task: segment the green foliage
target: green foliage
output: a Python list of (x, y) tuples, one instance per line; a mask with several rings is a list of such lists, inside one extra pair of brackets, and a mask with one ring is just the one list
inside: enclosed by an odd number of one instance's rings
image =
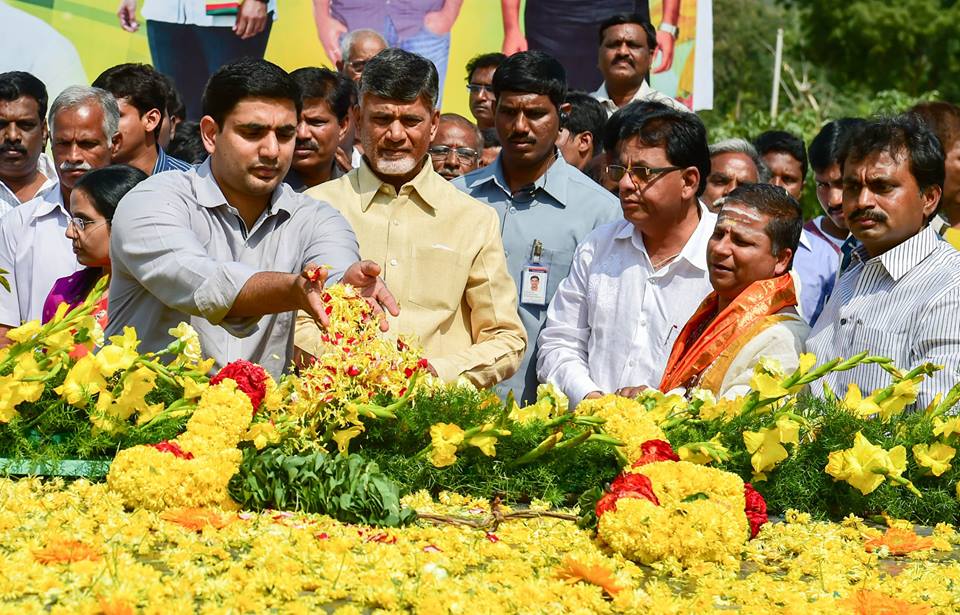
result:
[(253, 447), (244, 448), (244, 455), (240, 470), (230, 482), (230, 494), (243, 508), (253, 510), (276, 509), (326, 514), (342, 522), (394, 527), (407, 524), (415, 518), (415, 510), (401, 507), (398, 485), (380, 471), (376, 463), (370, 462), (357, 455), (337, 456), (320, 451), (304, 454), (289, 454), (278, 448), (272, 448), (259, 452)]

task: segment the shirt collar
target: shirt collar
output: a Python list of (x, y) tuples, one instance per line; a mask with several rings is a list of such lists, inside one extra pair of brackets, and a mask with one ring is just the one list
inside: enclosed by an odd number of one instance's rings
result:
[[(938, 236), (932, 228), (926, 226), (918, 233), (869, 261), (879, 261), (894, 280), (898, 281), (928, 256), (937, 248), (939, 240)], [(857, 251), (857, 255), (866, 255), (866, 249), (862, 245)]]
[(163, 149), (159, 145), (156, 147), (157, 151), (157, 158), (152, 174), (153, 175), (160, 173), (167, 169), (167, 156)]
[(807, 250), (812, 252), (813, 250), (812, 242), (811, 242), (808, 231), (802, 228), (801, 233), (799, 240), (799, 245)]
[[(697, 205), (700, 211), (700, 219), (696, 228), (675, 260), (685, 260), (701, 271), (707, 271), (706, 252), (707, 241), (712, 234), (716, 224), (716, 215), (709, 211), (703, 204), (698, 201)], [(625, 239), (629, 238), (635, 247), (640, 250), (646, 252), (641, 233), (629, 222), (623, 219), (614, 236), (615, 239)]]
[(444, 198), (436, 182), (447, 182), (436, 173), (429, 158), (425, 158), (420, 170), (413, 179), (401, 186), (399, 192), (390, 184), (385, 182), (373, 172), (365, 157), (357, 169), (357, 179), (360, 196), (361, 211), (366, 212), (369, 208), (376, 194), (382, 191), (392, 197), (416, 192), (430, 209), (436, 209), (437, 205)]
[[(555, 159), (544, 174), (539, 177), (533, 184), (535, 191), (539, 189), (544, 191), (556, 200), (563, 207), (567, 207), (568, 185), (573, 167), (567, 163), (558, 150), (554, 150)], [(493, 163), (487, 167), (485, 173), (480, 170), (473, 173), (473, 177), (466, 181), (468, 187), (472, 188), (491, 181), (496, 185), (509, 197), (513, 195), (504, 176), (501, 152)]]
[[(210, 156), (204, 162), (195, 169), (193, 180), (194, 189), (198, 204), (202, 207), (209, 209), (214, 209), (220, 206), (229, 204), (212, 172)], [(269, 215), (281, 210), (292, 214), (289, 199), (281, 199), (285, 189), (293, 191), (290, 187), (281, 182), (274, 190), (271, 196), (270, 204), (264, 214)]]
[[(593, 97), (602, 103), (609, 103), (617, 107), (609, 95), (605, 80), (598, 89), (593, 93)], [(629, 102), (632, 102), (643, 99), (651, 93), (652, 87), (648, 84), (646, 80), (643, 80), (640, 87)]]
[(69, 213), (64, 203), (62, 192), (58, 185), (58, 189), (48, 191), (42, 195), (34, 198), (40, 199), (33, 213), (33, 218), (40, 218), (48, 215), (58, 210), (67, 218), (69, 218)]

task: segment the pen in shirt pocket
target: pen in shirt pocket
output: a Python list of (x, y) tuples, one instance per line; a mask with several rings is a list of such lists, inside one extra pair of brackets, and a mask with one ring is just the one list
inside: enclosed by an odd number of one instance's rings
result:
[(679, 333), (679, 328), (677, 324), (673, 324), (668, 331), (663, 343), (664, 346), (671, 346), (671, 347)]

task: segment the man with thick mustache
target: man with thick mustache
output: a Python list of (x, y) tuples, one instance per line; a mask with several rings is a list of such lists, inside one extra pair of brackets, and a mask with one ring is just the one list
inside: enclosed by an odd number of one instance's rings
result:
[[(455, 180), (454, 185), (495, 209), (501, 221), (502, 235), (510, 273), (515, 281), (520, 313), (530, 342), (519, 372), (502, 386), (502, 394), (511, 388), (518, 400), (529, 401), (535, 398), (537, 385), (535, 340), (546, 318), (546, 308), (561, 280), (567, 276), (577, 244), (595, 228), (618, 217), (616, 199), (563, 158), (556, 145), (561, 125), (570, 105), (564, 102), (566, 94), (566, 78), (563, 66), (554, 58), (540, 51), (516, 53), (504, 61), (493, 76), (493, 89), (496, 100), (494, 121), (503, 149), (493, 164)], [(535, 274), (546, 292), (526, 292)]]
[[(960, 378), (960, 254), (927, 226), (938, 210), (944, 178), (944, 152), (938, 140), (919, 118), (910, 114), (870, 121), (856, 128), (840, 149), (839, 157), (843, 186), (843, 212), (847, 225), (861, 244), (854, 252), (850, 268), (842, 274), (806, 345), (823, 363), (836, 357), (849, 357), (865, 351), (892, 359), (896, 366), (906, 371), (928, 362), (945, 367), (920, 383), (917, 408), (925, 408), (939, 392), (946, 393)], [(878, 364), (865, 364), (848, 371), (828, 374), (823, 380), (840, 396), (855, 382), (865, 393), (890, 384), (890, 377)]]
[(15, 71), (0, 74), (0, 215), (56, 188), (58, 182), (55, 167), (43, 151), (48, 135), (46, 116), (48, 97), (44, 84), (34, 76), (26, 72)]
[(0, 344), (5, 344), (7, 331), (26, 321), (40, 318), (46, 296), (55, 281), (74, 272), (78, 266), (70, 240), (64, 235), (70, 218), (67, 208), (74, 183), (88, 170), (108, 166), (122, 144), (119, 129), (120, 112), (116, 101), (110, 93), (98, 88), (71, 85), (53, 101), (49, 114), (53, 158), (59, 180), (59, 189), (52, 190), (14, 209), (0, 220), (0, 268), (11, 273), (11, 292), (0, 292)]
[(337, 160), (337, 150), (339, 143), (353, 127), (349, 117), (349, 111), (356, 96), (354, 82), (344, 75), (326, 68), (304, 67), (291, 72), (291, 76), (301, 88), (303, 102), (303, 109), (298, 127), (293, 160), (285, 182), (299, 192), (341, 176), (343, 172)]
[(642, 100), (660, 102), (677, 110), (690, 111), (681, 102), (652, 88), (646, 81), (657, 46), (657, 34), (651, 23), (641, 15), (635, 14), (613, 15), (599, 26), (598, 66), (604, 79), (603, 84), (591, 95), (604, 105), (608, 116), (631, 102)]
[[(490, 387), (516, 372), (527, 340), (516, 310), (516, 290), (508, 273), (496, 212), (455, 189), (435, 171), (427, 152), (439, 125), (437, 69), (426, 57), (391, 47), (371, 59), (361, 76), (359, 105), (352, 111), (364, 152), (362, 165), (340, 178), (312, 189), (306, 194), (333, 204), (348, 219), (357, 234), (361, 252), (382, 266), (385, 280), (403, 303), (403, 313), (390, 325), (398, 331), (419, 336), (432, 372), (447, 382), (463, 376), (479, 387)], [(318, 327), (306, 318), (298, 319), (296, 346), (310, 355), (322, 346)]]

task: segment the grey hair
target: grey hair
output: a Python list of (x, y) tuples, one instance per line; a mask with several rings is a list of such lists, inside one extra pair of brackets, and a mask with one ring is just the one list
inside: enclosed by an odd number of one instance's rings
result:
[(56, 97), (49, 110), (48, 121), (51, 132), (55, 129), (54, 118), (60, 111), (77, 107), (93, 102), (99, 106), (103, 113), (103, 131), (108, 141), (112, 140), (119, 130), (120, 112), (117, 101), (111, 93), (100, 88), (75, 85), (68, 87)]
[(362, 105), (364, 95), (369, 93), (382, 98), (409, 103), (415, 101), (421, 97), (426, 97), (432, 108), (436, 108), (439, 97), (439, 79), (437, 69), (433, 62), (417, 54), (397, 48), (388, 48), (378, 54), (368, 62), (362, 74), (359, 87), (360, 103)]
[(756, 148), (747, 140), (740, 138), (730, 138), (715, 142), (709, 146), (709, 151), (711, 158), (716, 155), (728, 153), (742, 154), (750, 158), (754, 163), (757, 169), (758, 175), (758, 183), (767, 183), (770, 179), (770, 174), (769, 170), (762, 160)]
[(353, 44), (360, 38), (367, 37), (377, 38), (385, 48), (389, 46), (383, 36), (377, 31), (370, 29), (358, 29), (349, 32), (342, 37), (340, 43), (340, 49), (342, 62), (346, 64), (349, 60)]
[(463, 128), (474, 133), (478, 143), (478, 150), (483, 150), (484, 140), (483, 135), (478, 126), (465, 117), (455, 113), (444, 113), (439, 116), (440, 122), (449, 122), (458, 124)]

